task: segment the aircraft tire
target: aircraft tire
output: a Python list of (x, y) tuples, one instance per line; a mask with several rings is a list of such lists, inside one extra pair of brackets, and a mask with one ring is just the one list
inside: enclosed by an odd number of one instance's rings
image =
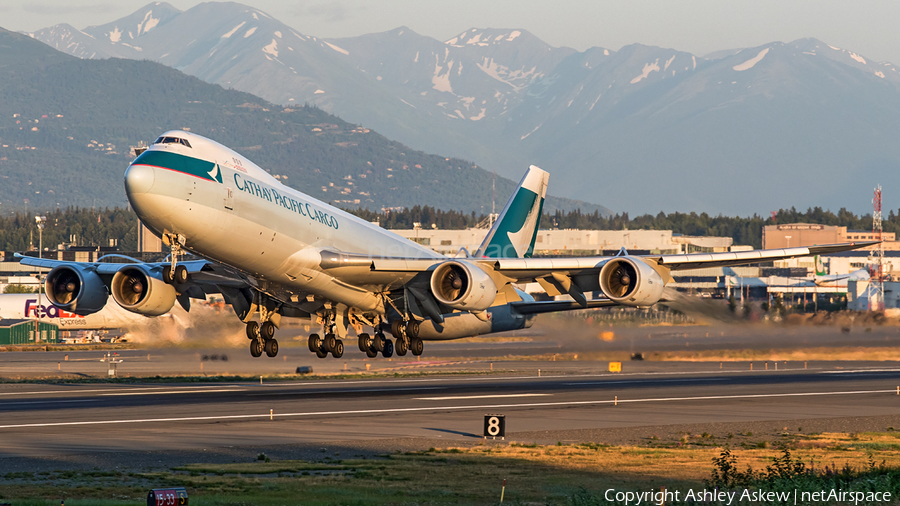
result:
[(417, 338), (410, 341), (410, 349), (415, 356), (419, 356), (423, 353), (424, 347), (424, 342), (420, 339)]
[(396, 321), (391, 322), (391, 332), (394, 337), (399, 339), (405, 337), (405, 327), (402, 321), (398, 320), (394, 320)]
[(321, 348), (322, 342), (320, 336), (316, 333), (309, 335), (308, 342), (309, 351), (315, 353)]
[(395, 351), (398, 356), (405, 356), (409, 349), (409, 341), (406, 339), (395, 339)]
[(379, 352), (383, 351), (386, 340), (384, 334), (380, 333), (375, 333), (374, 339), (371, 345), (372, 349)]
[(329, 353), (325, 350), (320, 348), (315, 352), (318, 358), (326, 358), (328, 354)]
[(333, 358), (341, 358), (343, 354), (344, 348), (342, 340), (337, 339), (333, 346), (331, 351)]
[(259, 328), (259, 333), (262, 338), (267, 341), (274, 338), (275, 333), (276, 329), (275, 325), (270, 321), (265, 321)]
[(385, 358), (389, 358), (393, 356), (394, 348), (394, 344), (389, 340), (385, 340), (382, 351), (382, 356)]
[(366, 350), (366, 353), (367, 357), (371, 358), (375, 358), (377, 356), (378, 352), (373, 349), (370, 348)]
[(252, 340), (260, 337), (260, 326), (258, 322), (254, 321), (249, 321), (246, 326), (246, 334), (248, 338)]
[(371, 338), (369, 334), (365, 333), (361, 333), (358, 337), (358, 344), (359, 350), (364, 352), (368, 350), (370, 346), (370, 340)]
[(172, 278), (175, 284), (184, 284), (188, 282), (189, 276), (187, 269), (184, 265), (178, 265), (175, 269), (173, 275), (172, 273)]
[(405, 328), (405, 337), (412, 339), (418, 337), (419, 327), (419, 322), (414, 320), (410, 320), (407, 324)]
[(173, 284), (174, 280), (171, 265), (167, 265), (163, 267), (162, 274), (162, 278), (165, 283), (169, 284)]
[(337, 341), (334, 334), (328, 333), (330, 334), (326, 334), (323, 342), (321, 348), (327, 351), (332, 351)]
[(253, 339), (250, 343), (250, 351), (252, 357), (257, 358), (261, 356), (263, 352), (263, 345), (261, 339)]
[(267, 356), (270, 357), (275, 357), (278, 352), (278, 343), (276, 339), (272, 338), (265, 342), (264, 348)]

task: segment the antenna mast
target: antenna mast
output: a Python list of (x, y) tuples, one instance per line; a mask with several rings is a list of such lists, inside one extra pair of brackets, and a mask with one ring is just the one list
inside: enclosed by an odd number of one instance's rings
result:
[(874, 191), (873, 204), (873, 238), (880, 243), (873, 252), (874, 256), (874, 270), (871, 280), (868, 300), (870, 310), (882, 310), (884, 306), (883, 270), (884, 260), (883, 232), (882, 223), (882, 189), (881, 185), (877, 185)]

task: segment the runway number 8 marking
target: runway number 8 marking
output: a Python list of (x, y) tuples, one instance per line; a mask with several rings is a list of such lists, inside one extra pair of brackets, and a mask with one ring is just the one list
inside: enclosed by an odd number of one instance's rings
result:
[(499, 438), (505, 438), (505, 415), (485, 415), (484, 420), (484, 437)]

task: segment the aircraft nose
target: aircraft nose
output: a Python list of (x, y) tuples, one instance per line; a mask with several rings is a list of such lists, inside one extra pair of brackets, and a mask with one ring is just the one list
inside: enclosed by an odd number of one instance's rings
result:
[(124, 178), (126, 192), (130, 195), (149, 192), (155, 181), (154, 168), (144, 165), (131, 165), (126, 172)]

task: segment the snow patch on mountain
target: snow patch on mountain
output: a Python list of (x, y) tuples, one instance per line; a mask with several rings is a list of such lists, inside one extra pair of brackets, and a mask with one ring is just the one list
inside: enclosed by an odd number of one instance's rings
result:
[(142, 22), (138, 24), (137, 30), (138, 36), (139, 36), (148, 32), (153, 28), (157, 26), (161, 18), (152, 18), (152, 10), (146, 13)]
[(655, 71), (659, 72), (660, 68), (658, 64), (659, 59), (655, 59), (657, 60), (652, 64), (648, 63), (643, 66), (642, 74), (636, 77), (630, 81), (631, 84), (635, 84), (648, 77), (651, 72)]
[(118, 43), (120, 40), (123, 32), (116, 27), (111, 31), (109, 33), (109, 38), (112, 43)]
[(516, 38), (521, 35), (521, 31), (515, 30), (510, 33), (509, 37), (504, 40), (509, 41), (507, 42), (512, 41)]
[(221, 38), (229, 38), (238, 30), (246, 24), (245, 20), (239, 24), (233, 28), (233, 29), (226, 33), (221, 36)]
[(669, 59), (666, 62), (664, 66), (663, 70), (667, 70), (668, 68), (674, 60), (676, 56), (676, 55), (672, 54), (674, 55)]
[(282, 38), (282, 33), (279, 31), (275, 31), (274, 34), (276, 37), (281, 38)]
[(431, 80), (433, 85), (432, 88), (439, 91), (453, 93), (453, 91), (450, 82), (450, 73), (453, 67), (454, 61), (450, 59), (446, 73), (442, 73), (443, 67), (438, 63), (436, 54), (435, 70)]
[(277, 41), (274, 39), (272, 39), (271, 43), (266, 46), (262, 49), (263, 52), (271, 55), (277, 58), (278, 56)]
[(246, 38), (250, 37), (257, 29), (257, 27), (255, 26), (251, 28), (244, 34), (244, 36), (242, 37)]
[(346, 50), (340, 47), (330, 43), (326, 42), (325, 43), (325, 44), (334, 50), (345, 55), (350, 55), (349, 51)]
[(744, 71), (749, 69), (756, 65), (760, 61), (764, 58), (769, 51), (770, 48), (765, 48), (759, 52), (756, 56), (738, 65), (732, 66), (733, 70), (738, 71)]
[(852, 59), (862, 64), (866, 65), (867, 63), (865, 59), (857, 54), (850, 51), (849, 55)]

